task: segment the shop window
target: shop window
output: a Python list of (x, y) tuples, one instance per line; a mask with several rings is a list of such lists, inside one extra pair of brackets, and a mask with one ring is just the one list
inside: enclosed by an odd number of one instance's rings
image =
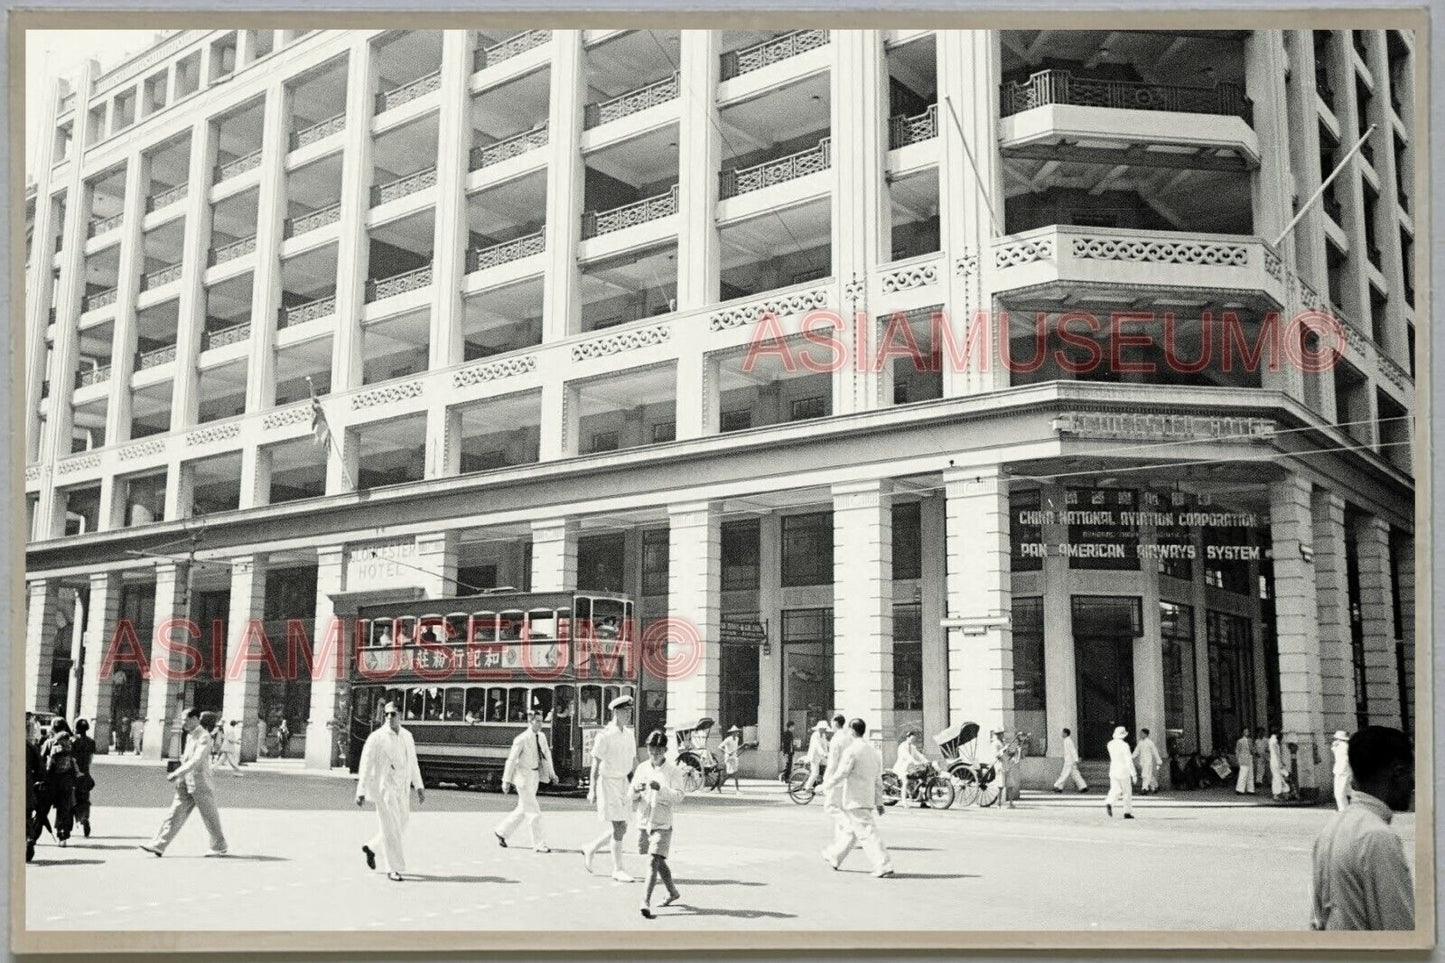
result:
[(921, 648), (921, 605), (917, 604), (893, 605), (893, 709), (900, 711), (922, 711), (924, 698), (922, 694), (923, 674)]
[(830, 584), (833, 579), (833, 523), (831, 511), (799, 515), (783, 516), (782, 521), (782, 586), (787, 587), (822, 585)]
[(1166, 745), (1171, 751), (1185, 754), (1198, 750), (1199, 744), (1195, 674), (1195, 646), (1194, 609), (1190, 606), (1161, 600), (1160, 610), (1166, 737)]
[(921, 578), (922, 547), (921, 542), (921, 505), (915, 501), (893, 505), (892, 513), (892, 576), (895, 581)]
[(664, 595), (668, 593), (670, 534), (668, 529), (648, 530), (642, 533), (642, 595)]
[(722, 591), (757, 590), (760, 584), (760, 525), (757, 519), (724, 523), (721, 528)]
[(783, 610), (781, 620), (781, 636), (783, 667), (783, 722), (793, 721), (796, 731), (806, 732), (817, 722), (827, 717), (834, 710), (833, 631), (833, 610), (829, 608)]

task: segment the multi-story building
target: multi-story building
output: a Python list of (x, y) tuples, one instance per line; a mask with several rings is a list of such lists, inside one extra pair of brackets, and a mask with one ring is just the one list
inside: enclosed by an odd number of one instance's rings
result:
[[(753, 772), (776, 772), (780, 728), (839, 709), (866, 717), (883, 740), (968, 719), (1029, 733), (1028, 778), (1054, 775), (1065, 725), (1094, 758), (1115, 724), (1149, 727), (1178, 752), (1228, 750), (1243, 727), (1276, 725), (1300, 745), (1304, 785), (1328, 784), (1327, 731), (1411, 721), (1414, 632), (1413, 476), (1415, 55), (1411, 34), (1399, 31), (598, 31), (179, 31), (109, 71), (88, 70), (50, 93), (34, 182), (27, 278), (27, 702), (95, 719), (101, 742), (126, 719), (145, 719), (147, 753), (162, 754), (177, 704), (202, 704), (245, 722), (245, 755), (256, 754), (258, 721), (286, 718), (308, 763), (333, 764), (346, 729), (346, 682), (288, 678), (261, 667), (189, 681), (104, 666), (123, 619), (149, 654), (152, 630), (173, 617), (218, 627), (207, 674), (238, 648), (246, 621), (304, 620), (312, 635), (366, 602), (497, 586), (626, 590), (643, 616), (690, 621), (702, 642), (696, 670), (645, 689), (644, 726), (712, 717), (748, 728)], [(1243, 343), (1308, 309), (1341, 319), (1342, 357), (1326, 370), (1232, 364), (1209, 352), (1212, 318)], [(1117, 311), (1166, 320), (1190, 366), (1109, 332)], [(986, 311), (988, 366), (947, 363), (976, 313)], [(928, 363), (859, 361), (912, 342)], [(314, 441), (310, 391), (318, 394), (332, 443)], [(1084, 368), (1066, 362), (1088, 344), (1116, 363)], [(834, 312), (839, 350), (820, 348), (821, 312)], [(1106, 320), (1100, 328), (1058, 326), (1081, 311)], [(1033, 365), (1034, 321), (1054, 326)], [(1348, 154), (1320, 201), (1311, 196)]]

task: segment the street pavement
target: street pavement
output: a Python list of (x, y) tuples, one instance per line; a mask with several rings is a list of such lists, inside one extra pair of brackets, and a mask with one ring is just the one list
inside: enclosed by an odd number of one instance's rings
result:
[[(744, 782), (744, 793), (698, 793), (678, 808), (670, 863), (683, 900), (648, 922), (637, 913), (644, 883), (613, 883), (605, 852), (587, 875), (579, 849), (602, 829), (584, 799), (542, 797), (549, 855), (532, 852), (525, 824), (502, 850), (490, 831), (516, 797), (438, 788), (414, 811), (406, 839), (409, 878), (400, 884), (366, 868), (359, 846), (376, 832), (375, 812), (354, 807), (354, 779), (276, 764), (247, 767), (243, 775), (216, 773), (217, 795), (232, 857), (208, 860), (205, 829), (194, 815), (162, 860), (135, 848), (152, 836), (172, 798), (162, 763), (97, 759), (92, 838), (74, 837), (64, 849), (45, 835), (25, 875), (26, 919), (31, 930), (622, 930), (877, 930), (1158, 930), (1304, 930), (1309, 916), (1310, 841), (1334, 808), (1243, 805), (1230, 794), (1185, 793), (1136, 800), (1136, 820), (1105, 817), (1101, 794), (1026, 793), (1015, 810), (891, 810), (878, 821), (898, 875), (876, 880), (858, 851), (836, 872), (818, 854), (832, 832), (820, 800), (794, 805), (776, 783)], [(1394, 821), (1413, 865), (1415, 819), (1406, 813)], [(647, 870), (629, 834), (625, 867), (638, 877)]]

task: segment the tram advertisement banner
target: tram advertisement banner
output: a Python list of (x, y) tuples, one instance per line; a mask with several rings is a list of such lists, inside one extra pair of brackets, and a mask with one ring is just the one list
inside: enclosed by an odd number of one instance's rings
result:
[(377, 675), (411, 672), (441, 672), (449, 670), (461, 672), (521, 672), (529, 670), (544, 674), (567, 666), (567, 643), (554, 641), (504, 645), (447, 646), (440, 645), (414, 646), (387, 646), (361, 649), (358, 653), (358, 669), (364, 675)]

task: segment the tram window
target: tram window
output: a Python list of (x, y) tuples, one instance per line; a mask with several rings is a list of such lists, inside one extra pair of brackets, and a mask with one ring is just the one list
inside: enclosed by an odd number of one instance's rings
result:
[(409, 721), (420, 720), (424, 718), (425, 696), (425, 690), (418, 688), (407, 691), (404, 718)]
[(500, 641), (515, 641), (521, 638), (525, 615), (521, 610), (501, 612), (501, 622), (498, 637)]
[(578, 622), (585, 623), (592, 618), (592, 600), (588, 597), (580, 596), (575, 599), (575, 615)]
[(619, 690), (617, 686), (604, 686), (602, 701), (603, 706), (609, 706), (619, 696)]
[(590, 685), (583, 685), (580, 690), (580, 710), (579, 724), (584, 725), (598, 725), (601, 721), (601, 713), (600, 690), (598, 686)]
[(525, 723), (527, 719), (527, 704), (528, 690), (523, 687), (512, 687), (509, 692), (507, 722), (512, 723)]
[(452, 613), (447, 616), (445, 622), (445, 641), (449, 643), (459, 643), (465, 640), (466, 634), (467, 617), (465, 613)]
[(426, 695), (423, 721), (440, 721), (442, 717), (443, 699), (443, 691), (438, 687), (432, 687), (425, 690)]
[(495, 641), (497, 636), (496, 613), (488, 612), (476, 612), (471, 617), (471, 639), (475, 642), (486, 642)]
[(378, 647), (386, 647), (393, 644), (393, 624), (391, 619), (373, 621), (371, 628), (371, 645)]
[(557, 638), (556, 631), (556, 613), (552, 610), (535, 610), (528, 613), (528, 630), (530, 639), (550, 640)]
[(429, 614), (423, 616), (419, 623), (418, 641), (429, 643), (439, 643), (444, 637), (443, 630), (441, 630), (442, 616), (438, 614)]
[(446, 690), (445, 695), (443, 717), (444, 721), (455, 722), (462, 721), (465, 691), (460, 687), (451, 687)]
[(485, 718), (485, 707), (486, 689), (482, 687), (470, 687), (466, 689), (464, 720), (470, 723), (482, 722)]
[(623, 603), (619, 600), (607, 599), (595, 599), (593, 603), (593, 611), (594, 631), (597, 639), (616, 639), (622, 636), (623, 620), (625, 612)]
[[(633, 686), (622, 686), (622, 694), (635, 700), (635, 695)], [(637, 708), (634, 704), (634, 710)]]
[(542, 712), (544, 721), (551, 722), (553, 717), (553, 693), (551, 687), (535, 687), (531, 692), (531, 699), (530, 710)]
[(371, 620), (367, 619), (358, 619), (355, 625), (355, 638), (359, 640), (358, 644), (364, 647), (371, 646), (373, 637), (373, 624)]
[(486, 720), (488, 722), (504, 722), (506, 717), (506, 690), (501, 687), (493, 687), (488, 690)]
[(398, 619), (396, 631), (397, 639), (401, 644), (409, 644), (415, 641), (416, 635), (416, 621), (415, 617), (409, 616), (405, 616)]
[(555, 688), (554, 711), (554, 717), (558, 719), (570, 718), (574, 713), (575, 689), (568, 685), (560, 685)]

